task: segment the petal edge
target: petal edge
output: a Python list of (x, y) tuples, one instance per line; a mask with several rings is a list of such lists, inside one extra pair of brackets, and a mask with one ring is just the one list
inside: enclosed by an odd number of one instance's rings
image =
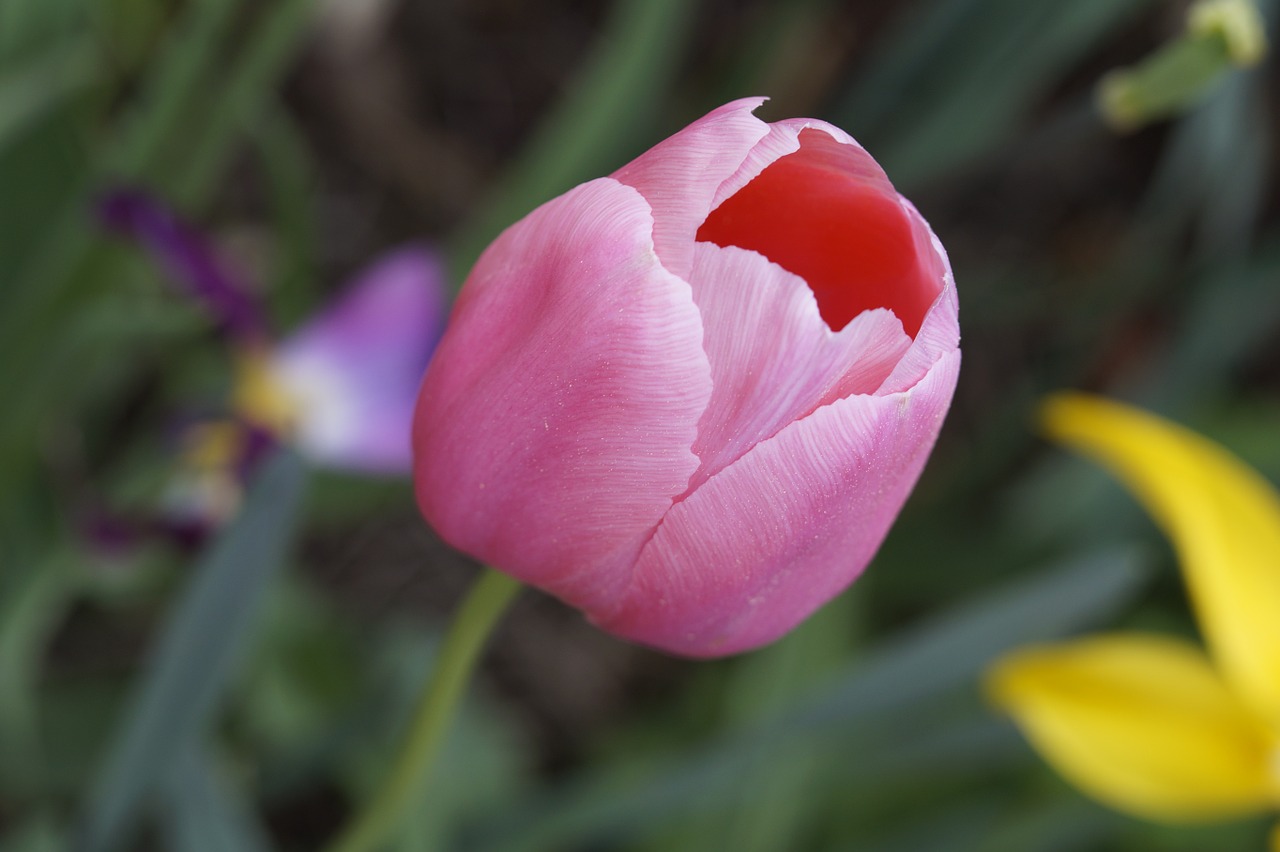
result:
[(1065, 393), (1048, 398), (1041, 411), (1045, 434), (1099, 462), (1129, 488), (1173, 542), (1203, 632), (1213, 655), (1226, 676), (1263, 718), (1280, 728), (1280, 577), (1280, 496), (1265, 479), (1217, 444), (1189, 430), (1129, 406), (1085, 394)]
[(1267, 762), (1269, 742), (1264, 729), (1231, 692), (1200, 649), (1182, 640), (1150, 634), (1118, 634), (1099, 636), (1068, 643), (1022, 649), (1003, 658), (989, 671), (986, 684), (989, 698), (1013, 718), (1039, 752), (1068, 779), (1095, 798), (1127, 812), (1161, 821), (1182, 822), (1227, 818), (1267, 807), (1271, 791)]

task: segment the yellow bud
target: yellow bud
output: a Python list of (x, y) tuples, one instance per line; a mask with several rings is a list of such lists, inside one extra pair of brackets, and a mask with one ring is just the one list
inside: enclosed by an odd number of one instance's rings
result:
[(1228, 56), (1236, 65), (1251, 66), (1260, 62), (1266, 54), (1267, 46), (1264, 23), (1256, 6), (1251, 0), (1199, 0), (1189, 9), (1187, 26), (1189, 32), (1195, 35), (1220, 37), (1225, 43)]

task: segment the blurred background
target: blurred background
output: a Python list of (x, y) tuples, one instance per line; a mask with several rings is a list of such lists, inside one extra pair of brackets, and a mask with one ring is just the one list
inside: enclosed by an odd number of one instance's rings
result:
[[(321, 849), (387, 766), (442, 629), (476, 570), (436, 539), (415, 512), (409, 480), (313, 470), (288, 453), (260, 468), (242, 520), (226, 525), (204, 496), (197, 535), (171, 522), (174, 481), (191, 463), (181, 423), (225, 408), (237, 368), (225, 334), (136, 243), (107, 233), (95, 213), (104, 190), (141, 187), (171, 207), (249, 282), (275, 328), (296, 328), (369, 261), (410, 240), (439, 252), (453, 287), (500, 228), (573, 184), (608, 172), (711, 108), (740, 95), (769, 95), (760, 117), (823, 117), (859, 138), (947, 244), (960, 292), (964, 364), (956, 402), (926, 474), (882, 552), (856, 586), (779, 644), (737, 659), (695, 664), (617, 642), (546, 596), (526, 591), (494, 638), (458, 725), (396, 848), (468, 850), (1261, 850), (1267, 820), (1175, 829), (1130, 819), (1089, 801), (1050, 771), (980, 695), (979, 675), (1000, 652), (1036, 640), (1123, 625), (1196, 636), (1171, 550), (1131, 499), (1096, 468), (1036, 439), (1032, 412), (1043, 393), (1070, 386), (1128, 399), (1212, 435), (1276, 482), (1280, 468), (1280, 235), (1275, 63), (1222, 72), (1144, 126), (1118, 131), (1097, 107), (1098, 80), (1185, 37), (1187, 3), (1170, 0), (611, 0), (275, 0), (0, 0), (0, 849)], [(1258, 3), (1276, 41), (1274, 3)], [(240, 506), (239, 479), (220, 484)]]

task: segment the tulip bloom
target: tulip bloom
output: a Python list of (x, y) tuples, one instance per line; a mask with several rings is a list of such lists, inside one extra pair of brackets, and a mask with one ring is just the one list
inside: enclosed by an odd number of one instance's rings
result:
[(505, 232), (481, 255), (460, 294), (419, 398), (413, 436), (417, 498), (428, 521), (452, 545), (583, 610), (603, 630), (674, 653), (708, 658), (753, 648), (781, 636), (850, 583), (871, 559), (921, 472), (950, 403), (959, 367), (957, 300), (946, 254), (923, 219), (855, 140), (825, 122), (798, 119), (766, 124), (750, 114), (762, 98), (728, 103), (667, 139), (609, 177), (590, 181), (541, 206)]
[[(1011, 714), (1038, 750), (1071, 781), (1103, 802), (1133, 814), (1164, 822), (1205, 821), (1276, 809), (1280, 804), (1280, 496), (1266, 481), (1220, 447), (1192, 432), (1125, 406), (1081, 395), (1067, 394), (1051, 399), (1044, 411), (1048, 435), (1096, 459), (1127, 484), (1174, 543), (1209, 653), (1179, 637), (1138, 633), (1119, 633), (1018, 651), (1001, 660), (988, 675), (992, 699)], [(1273, 835), (1272, 848), (1280, 852), (1280, 827)]]

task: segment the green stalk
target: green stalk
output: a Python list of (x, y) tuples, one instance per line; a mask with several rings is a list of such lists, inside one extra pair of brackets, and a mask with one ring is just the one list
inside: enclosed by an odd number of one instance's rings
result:
[(384, 844), (398, 825), (406, 808), (423, 787), (429, 770), (484, 645), (494, 626), (522, 586), (514, 579), (490, 569), (483, 574), (469, 594), (450, 629), (435, 665), (433, 675), (426, 684), (399, 758), (375, 795), (329, 848), (329, 852), (372, 852)]

